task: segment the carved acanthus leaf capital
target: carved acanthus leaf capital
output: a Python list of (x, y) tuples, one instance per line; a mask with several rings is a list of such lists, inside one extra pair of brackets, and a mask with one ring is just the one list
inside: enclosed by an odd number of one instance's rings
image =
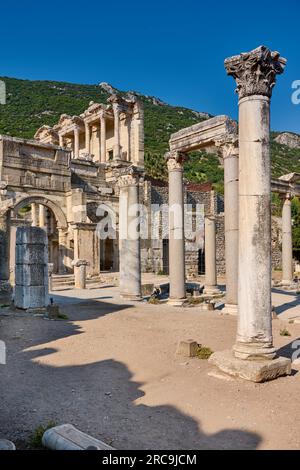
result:
[(286, 59), (280, 57), (280, 55), (276, 50), (275, 52), (271, 51), (265, 46), (261, 46), (249, 52), (234, 56), (225, 60), (225, 67), (228, 75), (232, 76), (236, 81), (237, 87), (236, 91), (238, 94), (240, 99), (252, 95), (261, 95), (271, 97), (273, 88), (276, 82), (276, 75), (283, 73), (286, 63)]
[(170, 151), (165, 154), (165, 158), (167, 162), (168, 171), (181, 170), (183, 169), (183, 165), (185, 158), (186, 160), (186, 156), (184, 153), (176, 151)]
[(238, 157), (239, 155), (239, 143), (237, 134), (232, 136), (227, 136), (215, 142), (216, 147), (220, 150), (221, 156), (224, 159), (228, 157), (234, 157), (232, 156)]
[(140, 169), (136, 167), (130, 166), (130, 167), (122, 169), (119, 172), (118, 179), (118, 183), (119, 187), (136, 186), (143, 184), (144, 180), (144, 172)]

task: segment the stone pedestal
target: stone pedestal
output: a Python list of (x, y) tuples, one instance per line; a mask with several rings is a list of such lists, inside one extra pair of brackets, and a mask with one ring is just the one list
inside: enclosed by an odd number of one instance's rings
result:
[(120, 193), (119, 198), (119, 233), (120, 275), (120, 295), (125, 299), (133, 301), (137, 301), (142, 299), (141, 288), (141, 264), (140, 241), (140, 234), (139, 193), (139, 186), (142, 179), (142, 173), (138, 168), (131, 167), (122, 170), (119, 179)]
[(211, 295), (216, 295), (220, 294), (220, 290), (218, 289), (217, 282), (216, 259), (216, 235), (215, 218), (212, 216), (206, 216), (205, 219), (205, 285), (204, 294)]
[(44, 309), (49, 305), (48, 284), (48, 240), (44, 230), (36, 227), (18, 227), (16, 237), (16, 264), (15, 287), (15, 295), (14, 302), (16, 307), (22, 309)]
[(86, 260), (82, 259), (78, 259), (72, 262), (72, 266), (74, 266), (75, 287), (77, 289), (86, 289), (86, 269), (89, 264), (90, 263)]
[(282, 280), (281, 284), (284, 286), (291, 286), (293, 282), (293, 256), (292, 233), (292, 226), (291, 207), (291, 203), (292, 195), (289, 193), (283, 196), (282, 221)]
[(183, 170), (184, 154), (177, 152), (170, 152), (166, 154), (169, 176), (169, 270), (170, 288), (169, 305), (178, 306), (182, 306), (186, 298), (185, 275), (185, 250), (184, 227), (184, 205), (183, 182)]
[[(221, 366), (222, 361), (226, 361), (226, 367), (229, 373), (234, 369), (234, 375), (245, 378), (249, 373), (249, 380), (261, 381), (272, 379), (289, 372), (288, 359), (276, 358), (276, 350), (273, 345), (272, 330), (271, 285), (271, 184), (269, 138), (270, 126), (269, 121), (270, 115), (269, 110), (271, 93), (276, 81), (276, 74), (283, 72), (286, 60), (280, 58), (278, 53), (272, 52), (262, 46), (249, 53), (227, 59), (225, 65), (228, 74), (236, 78), (239, 97), (239, 257), (238, 328), (236, 341), (232, 353), (225, 352), (212, 355), (211, 361), (224, 370)], [(250, 375), (254, 367), (258, 369), (255, 375)], [(263, 372), (267, 369), (273, 372), (264, 376)]]

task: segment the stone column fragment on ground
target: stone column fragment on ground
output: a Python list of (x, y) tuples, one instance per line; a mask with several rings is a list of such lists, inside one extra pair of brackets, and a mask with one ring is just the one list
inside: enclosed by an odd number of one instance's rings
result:
[(276, 75), (283, 72), (286, 61), (277, 54), (262, 46), (250, 52), (225, 60), (226, 72), (236, 79), (239, 98), (239, 277), (238, 300), (238, 328), (236, 342), (233, 349), (235, 354), (230, 351), (214, 353), (209, 360), (224, 371), (257, 382), (268, 380), (290, 373), (291, 363), (287, 358), (276, 358), (276, 350), (273, 345), (271, 303), (271, 203), (270, 150), (269, 138), (270, 130), (270, 99), (276, 79)]
[(239, 223), (238, 211), (239, 185), (239, 162), (238, 135), (229, 137), (218, 143), (221, 148), (224, 168), (224, 203), (225, 207), (224, 212), (225, 236), (225, 253), (226, 275), (226, 290), (225, 305), (221, 313), (228, 314), (237, 315), (238, 307), (238, 255), (239, 233), (238, 225)]
[(73, 260), (72, 264), (74, 267), (75, 287), (77, 289), (86, 289), (86, 269), (89, 264), (88, 260), (78, 259), (74, 261)]
[(214, 216), (206, 216), (205, 219), (205, 286), (204, 293), (208, 295), (213, 295), (220, 294), (217, 284), (216, 254), (216, 224)]
[(139, 187), (142, 180), (143, 173), (136, 167), (132, 166), (122, 171), (119, 178), (120, 195), (119, 196), (119, 237), (120, 269), (120, 295), (124, 298), (130, 300), (141, 300), (141, 261), (140, 238), (140, 233), (139, 198)]
[(44, 309), (49, 305), (48, 284), (48, 241), (46, 233), (43, 229), (35, 227), (18, 227), (16, 237), (16, 264), (15, 291), (14, 302), (16, 307), (22, 309)]
[(287, 194), (283, 196), (282, 221), (282, 286), (290, 286), (293, 282), (293, 255), (292, 232), (292, 226), (291, 205), (291, 201), (292, 197), (291, 193), (287, 193)]
[(169, 267), (170, 289), (169, 304), (176, 306), (182, 305), (186, 299), (185, 276), (185, 249), (184, 226), (184, 200), (183, 177), (183, 170), (184, 154), (174, 151), (166, 153), (169, 178)]

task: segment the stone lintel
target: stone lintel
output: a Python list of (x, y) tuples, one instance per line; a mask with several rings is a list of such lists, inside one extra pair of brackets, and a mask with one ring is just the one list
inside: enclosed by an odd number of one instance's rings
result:
[(209, 363), (210, 363), (216, 366), (222, 371), (232, 376), (254, 382), (258, 383), (275, 379), (281, 376), (290, 375), (291, 373), (291, 360), (284, 357), (278, 357), (272, 360), (245, 360), (236, 358), (233, 354), (232, 350), (226, 350), (213, 353), (209, 359)]
[(188, 152), (199, 149), (204, 149), (210, 147), (214, 147), (216, 142), (228, 137), (230, 135), (236, 135), (237, 131), (237, 123), (225, 115), (221, 115), (204, 121), (181, 130), (171, 135), (169, 142), (171, 151)]

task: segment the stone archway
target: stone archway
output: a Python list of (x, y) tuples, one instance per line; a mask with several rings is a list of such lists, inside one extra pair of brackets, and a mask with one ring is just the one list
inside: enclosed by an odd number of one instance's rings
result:
[(33, 195), (29, 196), (26, 196), (19, 199), (16, 202), (10, 209), (17, 211), (26, 205), (30, 205), (34, 203), (42, 205), (48, 207), (53, 213), (56, 219), (58, 229), (67, 230), (68, 226), (66, 217), (62, 209), (58, 205), (57, 203), (46, 197), (38, 195)]

